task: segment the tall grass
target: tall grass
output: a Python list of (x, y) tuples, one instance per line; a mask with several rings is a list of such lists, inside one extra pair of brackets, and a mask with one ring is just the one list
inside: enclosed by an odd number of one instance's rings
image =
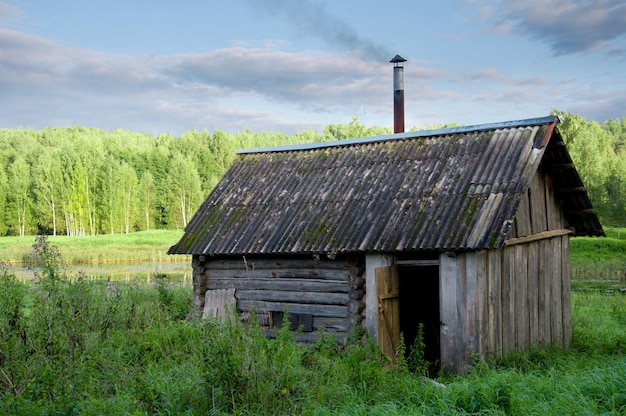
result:
[(571, 239), (571, 267), (573, 288), (602, 289), (617, 289), (626, 288), (626, 229), (612, 228), (605, 228), (606, 238), (592, 237), (576, 237)]
[(67, 276), (59, 266), (57, 250), (40, 240), (35, 255), (40, 278), (32, 284), (22, 284), (0, 267), (0, 414), (30, 415), (34, 414), (93, 415), (109, 414), (264, 415), (298, 414), (315, 415), (514, 414), (623, 414), (626, 410), (626, 356), (622, 353), (626, 340), (626, 297), (620, 292), (573, 292), (573, 348), (567, 352), (556, 348), (511, 353), (499, 360), (478, 364), (465, 376), (441, 375), (436, 381), (425, 378), (418, 358), (412, 364), (401, 359), (395, 367), (364, 334), (357, 333), (341, 346), (322, 333), (320, 341), (310, 346), (298, 346), (286, 324), (275, 339), (265, 337), (253, 316), (247, 323), (235, 319), (222, 323), (201, 320), (192, 308), (190, 290), (170, 284), (166, 275), (155, 276), (153, 285), (86, 281), (77, 276)]

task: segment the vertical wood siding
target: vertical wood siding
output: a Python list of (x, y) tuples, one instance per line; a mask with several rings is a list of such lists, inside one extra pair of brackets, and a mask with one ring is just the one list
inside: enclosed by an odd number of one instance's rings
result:
[(571, 300), (569, 254), (569, 238), (567, 234), (558, 232), (566, 227), (562, 208), (555, 196), (552, 180), (540, 169), (533, 178), (527, 192), (522, 196), (521, 203), (508, 237), (508, 242), (502, 250), (484, 250), (476, 252), (457, 253), (456, 258), (441, 254), (441, 311), (442, 317), (441, 340), (442, 367), (460, 373), (470, 364), (473, 354), (482, 359), (489, 355), (500, 356), (508, 350), (551, 345), (569, 347), (571, 343)]
[(566, 223), (560, 201), (556, 199), (555, 192), (552, 179), (540, 168), (534, 176), (527, 191), (522, 195), (519, 207), (513, 224), (508, 235), (508, 239), (524, 237), (550, 230), (558, 230), (566, 227)]
[(508, 246), (501, 250), (495, 250), (461, 253), (454, 258), (441, 255), (441, 354), (443, 367), (450, 371), (461, 372), (470, 364), (473, 356), (484, 358), (491, 355), (500, 356), (508, 350), (551, 345), (569, 347), (571, 343), (571, 317), (569, 251), (569, 237), (565, 235), (533, 242)]

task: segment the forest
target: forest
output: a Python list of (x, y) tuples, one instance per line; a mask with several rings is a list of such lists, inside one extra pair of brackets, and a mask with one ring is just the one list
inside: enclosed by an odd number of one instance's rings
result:
[[(328, 124), (321, 133), (312, 130), (302, 131), (290, 136), (282, 133), (259, 133), (248, 130), (232, 134), (217, 130), (213, 132), (191, 130), (177, 137), (167, 134), (157, 136), (124, 130), (109, 131), (79, 126), (37, 129), (0, 129), (0, 236), (49, 235), (86, 235), (127, 233), (143, 230), (184, 228), (200, 204), (219, 180), (235, 156), (234, 151), (238, 149), (336, 140), (390, 134), (392, 128), (375, 126), (366, 127), (354, 116), (348, 124)], [(558, 126), (603, 226), (626, 227), (626, 119), (611, 119), (601, 123), (554, 110), (563, 120)]]

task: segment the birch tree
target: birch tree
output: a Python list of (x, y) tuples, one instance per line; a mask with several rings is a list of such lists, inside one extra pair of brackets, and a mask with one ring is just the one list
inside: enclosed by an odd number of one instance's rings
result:
[(139, 182), (139, 202), (141, 209), (141, 213), (145, 222), (145, 230), (151, 230), (153, 221), (152, 219), (156, 195), (156, 189), (154, 177), (149, 170), (143, 171), (143, 173)]
[(9, 201), (13, 207), (12, 212), (17, 225), (16, 229), (19, 236), (25, 236), (26, 229), (27, 211), (30, 202), (29, 195), (29, 190), (31, 185), (30, 174), (30, 170), (29, 166), (23, 158), (17, 156), (9, 166), (8, 171), (8, 181), (11, 191), (9, 194)]
[(199, 176), (192, 162), (178, 153), (172, 160), (169, 172), (168, 182), (174, 205), (177, 206), (176, 212), (178, 213), (176, 220), (178, 226), (184, 228), (187, 224), (196, 208), (199, 206), (201, 196)]
[(44, 151), (41, 154), (34, 169), (33, 181), (35, 196), (42, 216), (46, 221), (50, 221), (52, 225), (52, 234), (57, 236), (57, 208), (59, 188), (62, 182), (62, 175), (60, 162), (56, 154), (49, 151)]
[(124, 231), (127, 235), (130, 231), (131, 225), (135, 209), (135, 204), (138, 182), (137, 176), (135, 170), (125, 162), (123, 162), (120, 167), (118, 173), (120, 206), (123, 220)]

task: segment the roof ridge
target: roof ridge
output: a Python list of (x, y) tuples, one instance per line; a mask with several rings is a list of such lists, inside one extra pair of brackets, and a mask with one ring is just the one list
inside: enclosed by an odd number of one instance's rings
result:
[(234, 152), (239, 155), (246, 154), (312, 150), (323, 148), (347, 146), (358, 144), (364, 144), (394, 140), (400, 140), (410, 138), (437, 136), (470, 132), (517, 127), (523, 127), (535, 125), (549, 124), (559, 120), (558, 116), (550, 116), (518, 120), (503, 122), (472, 125), (426, 130), (421, 130), (387, 135), (348, 139), (326, 142), (320, 142), (255, 148), (241, 149)]

